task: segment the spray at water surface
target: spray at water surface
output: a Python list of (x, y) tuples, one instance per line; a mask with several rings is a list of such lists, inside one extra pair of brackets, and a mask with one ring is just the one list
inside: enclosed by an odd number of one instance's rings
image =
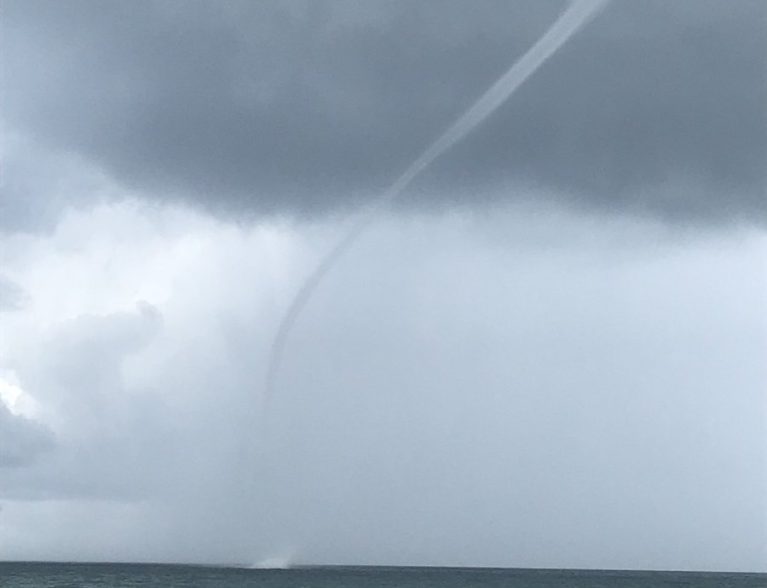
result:
[(301, 312), (324, 277), (367, 227), (377, 218), (378, 214), (405, 190), (418, 174), (477, 127), (517, 90), (526, 80), (574, 34), (605, 7), (609, 0), (574, 0), (540, 39), (515, 63), (451, 126), (440, 136), (405, 170), (370, 208), (361, 216), (350, 230), (322, 260), (317, 267), (302, 284), (281, 321), (271, 347), (265, 383), (264, 412), (268, 413), (269, 407), (274, 395), (276, 380), (290, 332)]

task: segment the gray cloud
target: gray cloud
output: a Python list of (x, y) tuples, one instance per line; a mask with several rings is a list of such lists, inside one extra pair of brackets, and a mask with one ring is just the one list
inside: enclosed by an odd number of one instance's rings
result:
[(18, 310), (23, 307), (26, 295), (23, 289), (17, 284), (8, 278), (0, 274), (0, 312), (8, 310)]
[(15, 468), (31, 465), (43, 454), (53, 449), (55, 445), (55, 438), (49, 429), (43, 425), (23, 416), (13, 414), (0, 399), (0, 471), (4, 468)]
[[(558, 2), (443, 2), (296, 2), (292, 3), (136, 2), (131, 3), (10, 1), (4, 3), (3, 38), (5, 103), (3, 114), (10, 126), (58, 150), (79, 153), (131, 187), (225, 212), (312, 214), (358, 204), (382, 187), (549, 25), (562, 5)], [(411, 198), (428, 207), (515, 197), (512, 190), (483, 189), (513, 179), (559, 188), (570, 202), (599, 209), (687, 217), (765, 219), (765, 162), (767, 158), (767, 5), (759, 0), (652, 2), (618, 1), (529, 82), (500, 113), (431, 171)]]
[(93, 165), (89, 165), (73, 153), (57, 152), (40, 141), (12, 132), (7, 128), (2, 128), (3, 140), (0, 146), (0, 156), (2, 160), (2, 173), (0, 177), (0, 231), (17, 232), (50, 231), (56, 224), (65, 210), (92, 205), (99, 200), (103, 182)]
[[(134, 499), (143, 495), (161, 474), (168, 444), (162, 441), (169, 425), (163, 425), (164, 406), (152, 398), (151, 390), (126, 389), (122, 372), (127, 361), (149, 343), (157, 334), (161, 318), (156, 308), (141, 302), (135, 313), (119, 312), (106, 315), (82, 315), (51, 330), (17, 366), (26, 391), (46, 407), (46, 415), (56, 424), (57, 452), (41, 467), (20, 472), (13, 471), (0, 476), (0, 495), (4, 498), (96, 497), (103, 499)], [(28, 454), (45, 448), (42, 427), (21, 417), (7, 414), (4, 422), (0, 414), (0, 445), (8, 454), (0, 453), (0, 460), (20, 460)]]

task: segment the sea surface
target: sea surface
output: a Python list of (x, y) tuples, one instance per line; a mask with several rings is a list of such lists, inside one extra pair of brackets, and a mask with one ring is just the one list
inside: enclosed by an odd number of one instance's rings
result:
[(280, 588), (331, 588), (490, 587), (547, 588), (562, 587), (622, 588), (703, 587), (767, 588), (767, 574), (606, 571), (463, 568), (331, 567), (307, 567), (282, 570), (274, 570), (173, 565), (30, 563), (0, 562), (0, 587), (5, 588), (33, 588), (210, 587), (230, 588), (251, 587)]

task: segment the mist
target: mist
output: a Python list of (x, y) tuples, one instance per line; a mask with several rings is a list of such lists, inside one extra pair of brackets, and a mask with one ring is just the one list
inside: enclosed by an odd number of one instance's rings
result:
[[(261, 398), (255, 393), (283, 300), (336, 234), (335, 226), (316, 225), (309, 232), (263, 227), (239, 229), (187, 212), (120, 205), (67, 216), (52, 237), (35, 242), (36, 267), (17, 263), (10, 272), (34, 302), (4, 322), (5, 379), (12, 377), (35, 403), (17, 411), (48, 425), (57, 443), (25, 468), (4, 469), (2, 554), (9, 558), (181, 561), (251, 564), (286, 557), (294, 563), (544, 566), (700, 569), (760, 569), (764, 546), (765, 469), (763, 393), (765, 380), (764, 235), (749, 230), (727, 237), (693, 231), (682, 237), (662, 225), (574, 216), (533, 205), (483, 214), (415, 218), (405, 224), (390, 218), (371, 230), (324, 284), (294, 332), (293, 353), (286, 357), (281, 394), (274, 398), (269, 451), (259, 446)], [(117, 274), (100, 271), (105, 247), (122, 268)]]

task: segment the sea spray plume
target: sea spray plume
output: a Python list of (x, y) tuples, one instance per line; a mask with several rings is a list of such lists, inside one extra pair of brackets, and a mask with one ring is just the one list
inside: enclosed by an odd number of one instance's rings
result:
[(282, 319), (272, 344), (265, 382), (264, 414), (268, 414), (277, 376), (289, 334), (299, 315), (322, 279), (384, 207), (388, 205), (403, 192), (415, 177), (441, 155), (457, 143), (489, 116), (551, 56), (575, 33), (600, 11), (610, 0), (574, 0), (538, 41), (471, 106), (463, 115), (423, 152), (358, 220), (344, 237), (322, 260), (300, 287)]

